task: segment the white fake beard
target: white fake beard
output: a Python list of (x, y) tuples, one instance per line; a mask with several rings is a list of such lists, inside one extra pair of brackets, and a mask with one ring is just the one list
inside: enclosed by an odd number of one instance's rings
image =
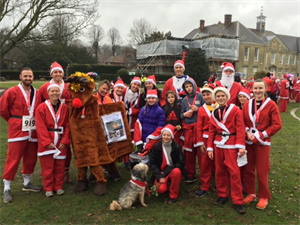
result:
[(223, 72), (222, 71), (222, 75), (221, 82), (222, 84), (229, 88), (233, 85), (234, 81), (234, 73), (230, 74), (232, 75), (227, 75)]

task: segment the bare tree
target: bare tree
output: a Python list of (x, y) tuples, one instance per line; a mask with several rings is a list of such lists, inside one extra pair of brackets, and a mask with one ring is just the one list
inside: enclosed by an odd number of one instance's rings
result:
[(44, 34), (47, 33), (48, 24), (51, 18), (63, 15), (72, 17), (72, 21), (76, 29), (72, 29), (72, 33), (78, 32), (95, 20), (97, 17), (97, 12), (98, 0), (21, 0), (1, 0), (0, 7), (0, 21), (3, 25), (4, 22), (9, 23), (9, 32), (6, 33), (0, 41), (0, 50), (1, 48), (0, 57), (2, 58), (14, 47), (25, 41), (32, 40), (49, 40)]
[(108, 36), (111, 46), (112, 51), (112, 55), (114, 56), (118, 47), (122, 44), (122, 40), (118, 30), (114, 27), (108, 30)]
[(145, 39), (148, 34), (148, 36), (155, 30), (148, 21), (144, 18), (140, 19), (135, 19), (133, 22), (133, 27), (130, 29), (128, 37), (130, 38), (129, 42), (133, 47), (137, 47), (138, 44), (144, 43), (146, 39)]
[(96, 60), (98, 63), (98, 57), (100, 49), (100, 43), (101, 41), (104, 37), (105, 33), (102, 27), (98, 25), (94, 25), (90, 28), (88, 37), (89, 37), (92, 43), (92, 48), (93, 52), (95, 55)]

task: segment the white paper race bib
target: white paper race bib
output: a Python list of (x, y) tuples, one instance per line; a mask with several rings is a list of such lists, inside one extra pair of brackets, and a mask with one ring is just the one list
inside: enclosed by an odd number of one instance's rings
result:
[(22, 131), (36, 130), (35, 118), (30, 116), (23, 116), (22, 119)]

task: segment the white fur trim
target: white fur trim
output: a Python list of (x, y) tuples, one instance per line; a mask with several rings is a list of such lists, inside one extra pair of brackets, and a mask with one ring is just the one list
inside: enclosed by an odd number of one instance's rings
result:
[(223, 72), (224, 71), (228, 69), (233, 70), (231, 71), (235, 72), (234, 68), (230, 66), (226, 66), (223, 68)]
[(216, 102), (216, 97), (215, 96), (217, 92), (221, 91), (226, 94), (226, 95), (228, 99), (229, 100), (231, 96), (230, 97), (230, 92), (224, 87), (218, 87), (214, 89), (213, 94), (213, 98)]
[(50, 84), (47, 88), (47, 91), (51, 90), (50, 89), (50, 88), (55, 87), (57, 87), (60, 91), (60, 89), (59, 85), (58, 85), (54, 83)]
[(164, 130), (165, 131), (169, 131), (173, 140), (174, 136), (174, 135), (171, 129), (167, 128), (163, 128), (161, 131), (162, 134)]
[(266, 131), (263, 131), (262, 133), (265, 138), (268, 138), (269, 137)]
[(208, 152), (213, 152), (213, 148), (209, 147), (207, 149)]
[(179, 65), (184, 68), (182, 69), (185, 69), (185, 66), (181, 63), (178, 62), (174, 64), (174, 70), (176, 66)]
[(238, 96), (242, 94), (243, 95), (247, 97), (249, 100), (251, 98), (248, 94), (242, 91), (240, 91), (238, 95)]
[(156, 95), (148, 94), (147, 93), (146, 98), (153, 97), (158, 98), (158, 96)]
[(50, 74), (50, 75), (54, 72), (52, 71), (58, 70), (63, 72), (64, 73), (63, 69), (59, 67), (55, 67), (51, 69)]

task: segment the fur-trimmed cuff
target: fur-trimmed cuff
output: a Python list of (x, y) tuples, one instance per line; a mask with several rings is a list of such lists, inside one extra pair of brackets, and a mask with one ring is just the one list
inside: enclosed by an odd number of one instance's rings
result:
[(198, 147), (203, 145), (205, 143), (201, 142), (197, 142), (194, 146), (194, 147)]
[(144, 143), (141, 141), (139, 141), (135, 143), (136, 146)]
[(237, 144), (235, 144), (235, 148), (240, 149), (245, 149), (245, 145)]
[(262, 133), (264, 137), (264, 138), (268, 138), (269, 137), (266, 131), (263, 131)]
[(208, 147), (207, 150), (208, 152), (212, 152), (213, 150), (213, 148), (212, 147)]

